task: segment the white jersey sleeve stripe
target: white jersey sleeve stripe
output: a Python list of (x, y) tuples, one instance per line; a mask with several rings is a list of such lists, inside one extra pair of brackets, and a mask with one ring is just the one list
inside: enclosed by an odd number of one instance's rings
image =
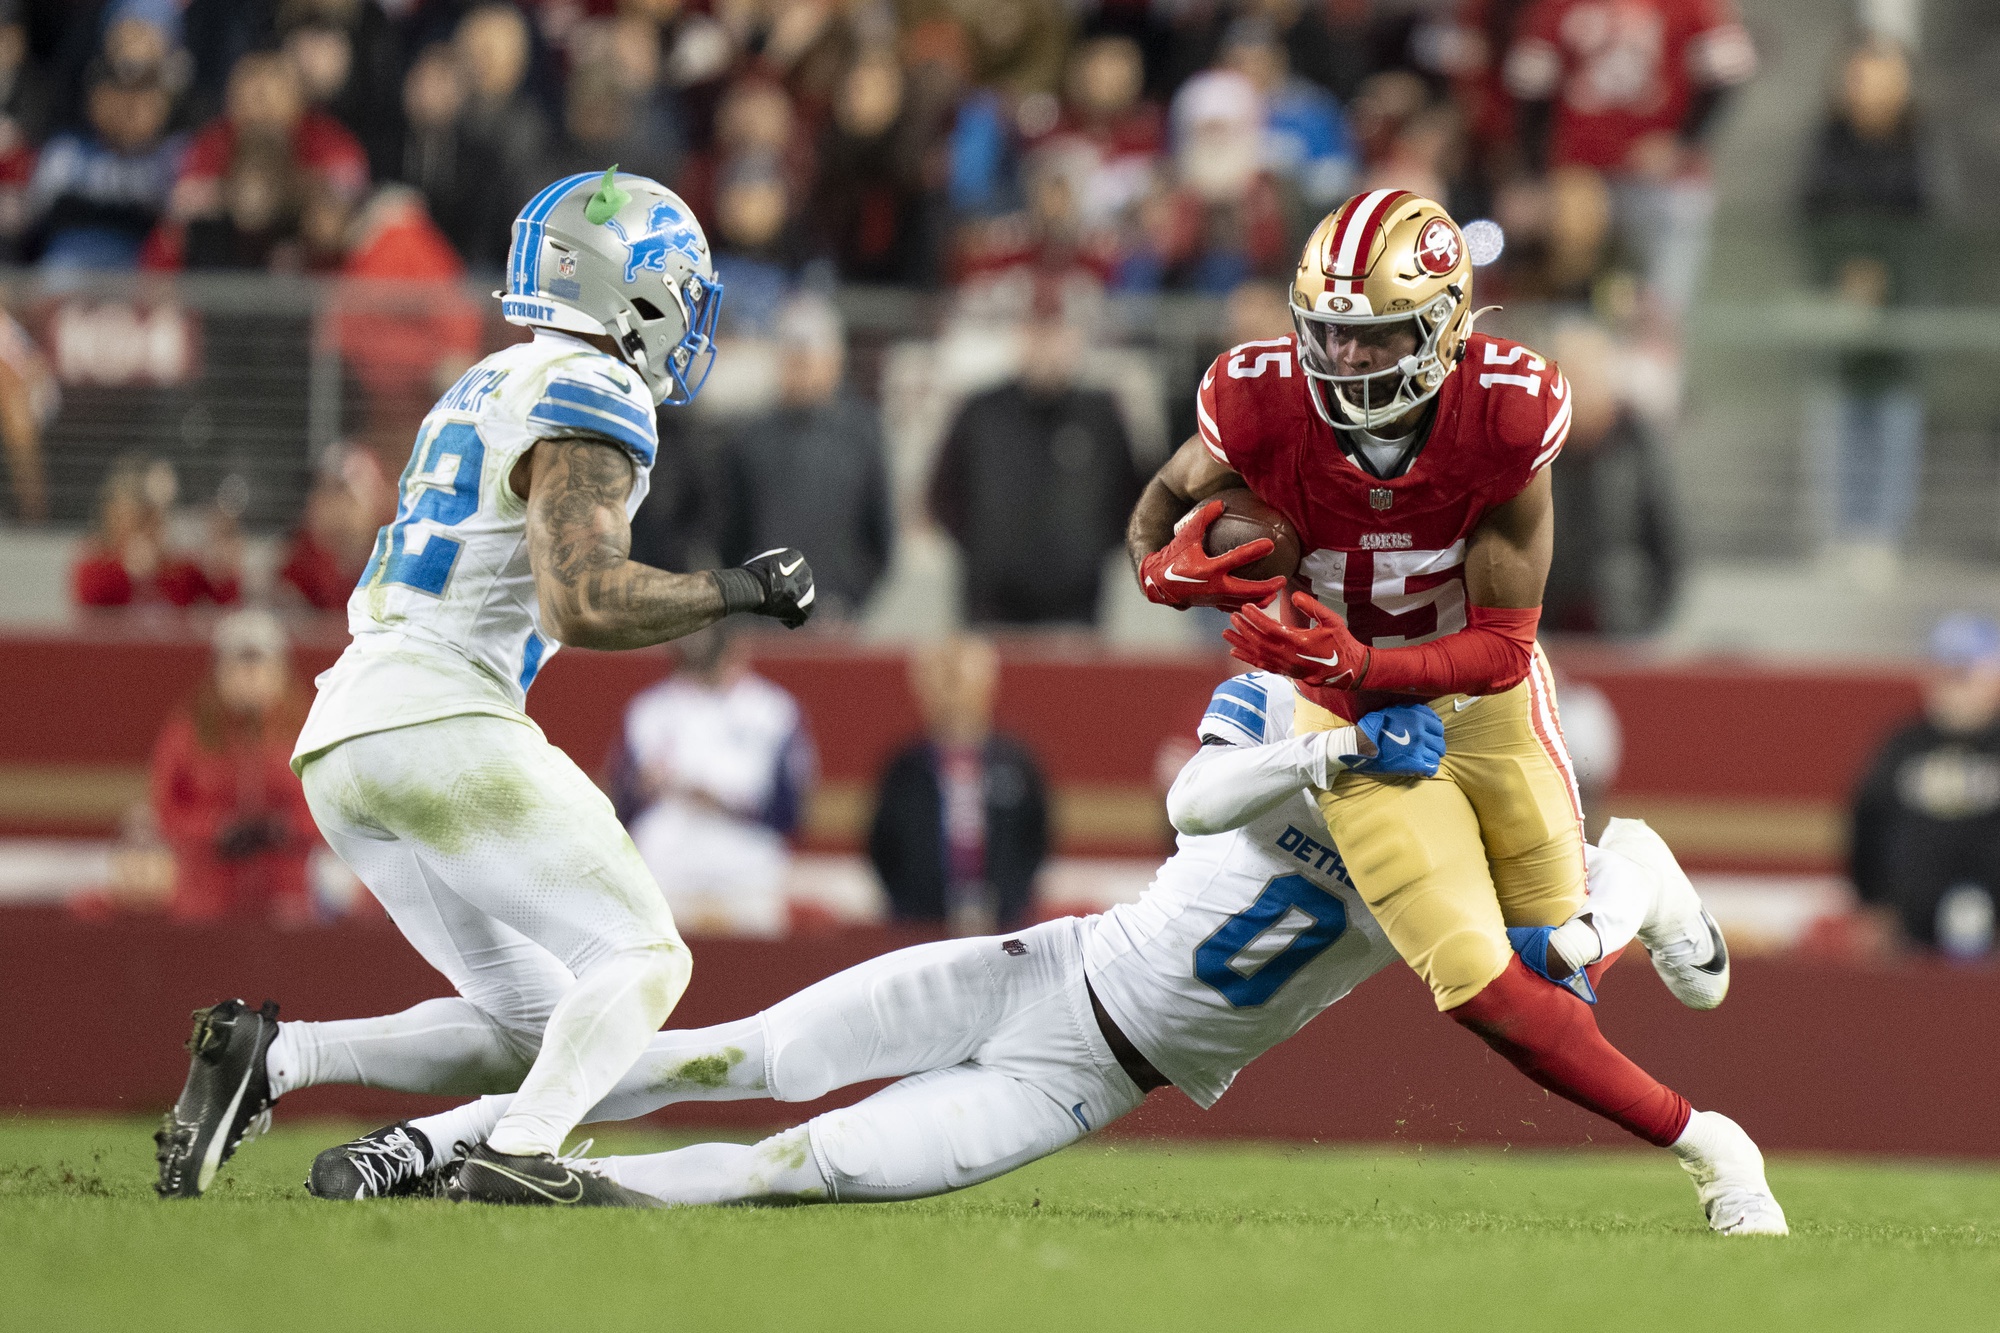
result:
[(1198, 732), (1199, 736), (1232, 744), (1262, 745), (1270, 738), (1268, 695), (1261, 683), (1249, 676), (1240, 675), (1224, 681), (1214, 691)]
[(527, 418), (531, 425), (555, 427), (567, 433), (583, 432), (605, 436), (630, 450), (642, 465), (651, 467), (657, 451), (656, 439), (650, 430), (641, 431), (623, 417), (596, 407), (544, 399), (531, 410)]

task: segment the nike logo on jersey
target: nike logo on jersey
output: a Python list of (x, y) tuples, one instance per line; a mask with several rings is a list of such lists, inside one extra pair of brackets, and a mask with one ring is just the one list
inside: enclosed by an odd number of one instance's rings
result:
[(789, 577), (804, 563), (804, 557), (802, 556), (788, 565), (780, 564), (779, 569), (780, 576)]
[(1398, 745), (1406, 745), (1410, 743), (1410, 737), (1408, 733), (1399, 734), (1385, 729), (1383, 735), (1391, 742)]

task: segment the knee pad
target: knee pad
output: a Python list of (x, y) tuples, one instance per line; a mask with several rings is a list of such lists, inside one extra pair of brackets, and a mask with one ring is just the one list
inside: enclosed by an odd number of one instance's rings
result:
[(853, 1069), (855, 1061), (851, 1054), (824, 1040), (827, 1032), (785, 1034), (782, 1024), (772, 1024), (767, 1019), (765, 1030), (768, 1059), (767, 1080), (770, 1093), (774, 1100), (786, 1102), (803, 1102), (816, 1100), (849, 1081), (842, 1077), (842, 1070)]
[(638, 971), (634, 1002), (649, 1016), (656, 1014), (661, 1024), (670, 1015), (688, 986), (692, 971), (691, 953), (683, 944), (675, 940), (622, 950), (613, 959), (626, 960)]
[(1453, 1009), (1476, 995), (1504, 970), (1513, 954), (1505, 935), (1471, 928), (1454, 931), (1438, 940), (1419, 969), (1432, 990), (1439, 1011)]

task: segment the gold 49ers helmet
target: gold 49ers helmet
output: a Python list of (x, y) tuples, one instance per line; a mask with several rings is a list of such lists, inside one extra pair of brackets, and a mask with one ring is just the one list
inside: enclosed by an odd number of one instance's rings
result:
[[(1308, 239), (1290, 292), (1290, 304), (1309, 395), (1322, 418), (1339, 430), (1371, 430), (1386, 426), (1436, 394), (1456, 362), (1471, 331), (1472, 266), (1461, 231), (1439, 203), (1403, 190), (1378, 190), (1350, 198), (1319, 224)], [(1379, 346), (1407, 327), (1415, 335), (1414, 346), (1392, 366), (1365, 374), (1339, 373), (1333, 345), (1346, 339)]]

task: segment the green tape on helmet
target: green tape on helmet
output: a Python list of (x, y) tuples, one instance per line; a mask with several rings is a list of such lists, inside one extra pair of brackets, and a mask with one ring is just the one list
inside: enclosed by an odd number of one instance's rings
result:
[(631, 195), (616, 183), (617, 164), (606, 170), (597, 191), (586, 204), (583, 215), (590, 224), (603, 225), (618, 213), (631, 199)]

